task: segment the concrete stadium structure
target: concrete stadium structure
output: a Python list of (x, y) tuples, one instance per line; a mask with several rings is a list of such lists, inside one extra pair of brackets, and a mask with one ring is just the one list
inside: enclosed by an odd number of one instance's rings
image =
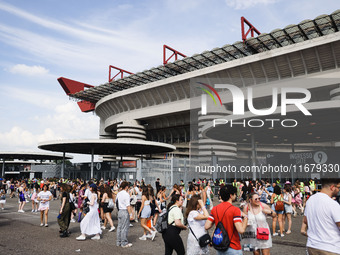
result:
[[(255, 165), (257, 159), (265, 158), (268, 152), (283, 152), (313, 150), (336, 148), (340, 139), (340, 120), (339, 116), (340, 104), (340, 9), (329, 15), (322, 15), (312, 20), (305, 20), (296, 25), (292, 25), (250, 38), (243, 42), (238, 42), (188, 57), (94, 87), (93, 86), (63, 78), (58, 79), (68, 96), (80, 100), (79, 104), (88, 105), (88, 110), (94, 109), (96, 114), (100, 119), (99, 137), (103, 139), (132, 138), (174, 144), (177, 149), (172, 155), (177, 158), (196, 156), (202, 161), (209, 162), (213, 154), (221, 161), (248, 159)], [(289, 108), (287, 112), (301, 120), (295, 131), (282, 129), (268, 129), (257, 131), (248, 129), (242, 130), (235, 129), (222, 137), (217, 138), (212, 130), (211, 121), (222, 116), (232, 118), (233, 98), (229, 90), (219, 90), (222, 106), (218, 108), (210, 108), (207, 115), (201, 115), (201, 106), (202, 90), (196, 88), (201, 81), (208, 84), (227, 83), (238, 87), (243, 91), (250, 87), (257, 89), (253, 103), (255, 109), (266, 109), (272, 105), (271, 87), (302, 87), (311, 91), (311, 98), (305, 107), (311, 111), (314, 118), (304, 118), (297, 113), (297, 109)], [(163, 158), (164, 155), (153, 154), (150, 158)], [(244, 113), (248, 118), (252, 117), (247, 107)], [(256, 155), (253, 151), (256, 146)], [(313, 132), (308, 130), (313, 127)]]

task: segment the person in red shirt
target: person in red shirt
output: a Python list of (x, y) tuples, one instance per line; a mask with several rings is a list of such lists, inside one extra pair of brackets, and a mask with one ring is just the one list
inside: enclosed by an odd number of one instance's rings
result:
[(210, 215), (205, 224), (205, 229), (207, 230), (217, 225), (220, 220), (228, 234), (230, 240), (230, 244), (229, 248), (225, 251), (217, 251), (217, 255), (237, 255), (242, 254), (242, 249), (239, 234), (243, 234), (247, 226), (248, 219), (244, 213), (238, 208), (231, 204), (236, 200), (237, 196), (237, 188), (231, 185), (223, 186), (220, 190), (220, 195), (223, 202), (213, 208)]

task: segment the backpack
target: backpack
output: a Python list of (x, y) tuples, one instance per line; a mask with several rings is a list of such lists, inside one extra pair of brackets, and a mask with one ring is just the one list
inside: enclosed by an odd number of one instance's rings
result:
[[(170, 210), (166, 210), (160, 214), (159, 213), (159, 217), (157, 219), (155, 227), (158, 232), (161, 233), (165, 233), (169, 226), (168, 222), (168, 218), (169, 212), (174, 208), (173, 206)], [(173, 221), (170, 225), (174, 223)]]
[(278, 197), (276, 202), (275, 205), (275, 211), (284, 211), (284, 202), (280, 199), (282, 199), (282, 195), (278, 196), (276, 197)]
[[(216, 226), (215, 230), (212, 237), (212, 244), (215, 249), (221, 251), (225, 251), (229, 248), (230, 244), (230, 240), (227, 232), (222, 222), (220, 221), (216, 209), (217, 218), (218, 222)], [(226, 212), (228, 210), (233, 206), (231, 204), (225, 211), (222, 218), (223, 219)]]

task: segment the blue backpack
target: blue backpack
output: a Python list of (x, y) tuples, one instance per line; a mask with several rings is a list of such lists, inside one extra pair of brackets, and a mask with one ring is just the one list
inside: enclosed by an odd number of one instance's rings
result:
[[(212, 237), (212, 244), (215, 249), (221, 251), (225, 251), (229, 248), (230, 244), (230, 240), (227, 232), (224, 227), (223, 223), (220, 221), (216, 209), (216, 214), (218, 222), (215, 230)], [(225, 210), (225, 211), (222, 218), (223, 219), (226, 212), (232, 205)]]

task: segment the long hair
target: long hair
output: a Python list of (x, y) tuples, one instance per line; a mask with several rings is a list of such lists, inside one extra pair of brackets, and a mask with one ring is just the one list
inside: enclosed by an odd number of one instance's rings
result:
[(275, 186), (274, 188), (274, 192), (277, 196), (281, 195), (281, 188), (279, 186)]
[(185, 217), (187, 218), (190, 212), (194, 210), (197, 210), (197, 207), (199, 203), (198, 202), (199, 199), (201, 199), (199, 195), (193, 195), (190, 200), (189, 200), (186, 208)]
[(104, 188), (104, 193), (108, 193), (107, 194), (109, 198), (113, 198), (112, 195), (112, 193), (110, 188), (107, 184)]
[(148, 188), (149, 196), (151, 196), (153, 199), (154, 195), (154, 190), (152, 186), (149, 186)]
[(147, 186), (144, 186), (142, 192), (142, 197), (143, 195), (147, 197), (148, 200), (149, 198), (149, 190)]
[[(69, 192), (70, 190), (70, 186), (69, 185), (65, 183), (61, 183), (60, 186), (62, 188), (63, 192)], [(46, 185), (45, 183), (44, 187)]]
[(172, 196), (171, 199), (170, 203), (168, 204), (167, 209), (168, 209), (172, 206), (178, 201), (179, 201), (181, 196), (178, 194), (176, 194)]

